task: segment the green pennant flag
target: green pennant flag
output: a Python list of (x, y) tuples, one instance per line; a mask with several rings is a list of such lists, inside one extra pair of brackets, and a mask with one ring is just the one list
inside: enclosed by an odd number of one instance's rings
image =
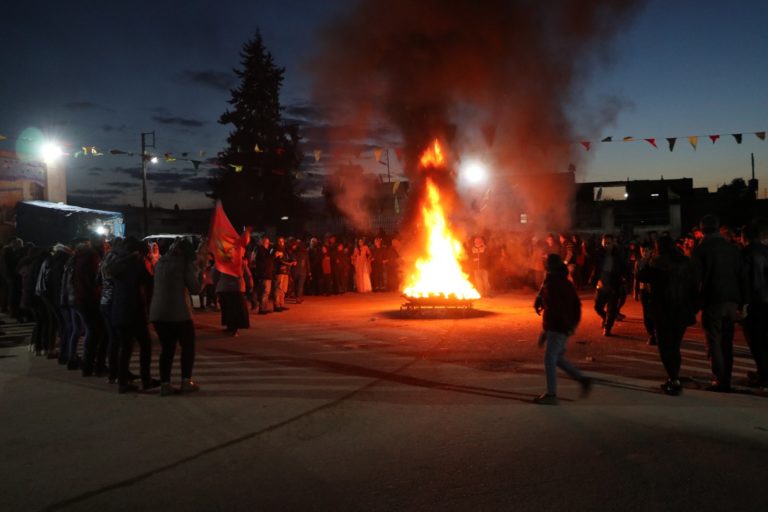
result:
[(601, 140), (601, 142), (612, 142), (612, 136), (608, 136)]
[(732, 134), (737, 144), (741, 144), (742, 142), (742, 134), (740, 133), (736, 133), (738, 134)]

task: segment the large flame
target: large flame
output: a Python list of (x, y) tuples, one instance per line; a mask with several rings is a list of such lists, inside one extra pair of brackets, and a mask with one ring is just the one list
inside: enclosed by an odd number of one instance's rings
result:
[[(413, 272), (408, 276), (403, 292), (405, 296), (414, 298), (437, 297), (466, 300), (480, 298), (480, 295), (471, 283), (459, 264), (466, 258), (461, 244), (454, 236), (447, 223), (441, 200), (440, 191), (433, 181), (427, 177), (426, 184), (427, 195), (422, 206), (422, 228), (425, 232), (422, 254), (415, 262)], [(434, 146), (426, 151), (420, 161), (422, 167), (443, 167), (445, 159), (439, 143), (435, 141)]]

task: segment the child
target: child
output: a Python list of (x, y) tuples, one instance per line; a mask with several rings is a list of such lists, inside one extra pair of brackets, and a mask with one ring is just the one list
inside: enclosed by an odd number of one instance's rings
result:
[(540, 344), (546, 343), (545, 364), (547, 392), (533, 400), (536, 404), (553, 405), (559, 404), (556, 393), (557, 380), (556, 371), (558, 366), (580, 383), (582, 388), (582, 396), (586, 396), (591, 389), (592, 382), (566, 360), (564, 356), (567, 338), (573, 333), (581, 318), (581, 303), (573, 284), (568, 278), (568, 270), (558, 254), (549, 254), (546, 260), (546, 276), (534, 303), (535, 310), (539, 315), (543, 310), (543, 331)]

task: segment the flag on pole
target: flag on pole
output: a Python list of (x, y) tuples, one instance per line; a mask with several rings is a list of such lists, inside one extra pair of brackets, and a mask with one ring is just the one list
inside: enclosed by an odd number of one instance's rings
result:
[(242, 277), (242, 266), (245, 246), (243, 237), (239, 236), (226, 215), (223, 209), (221, 201), (217, 201), (209, 233), (209, 250), (214, 256), (216, 269), (220, 272), (226, 274), (236, 277)]

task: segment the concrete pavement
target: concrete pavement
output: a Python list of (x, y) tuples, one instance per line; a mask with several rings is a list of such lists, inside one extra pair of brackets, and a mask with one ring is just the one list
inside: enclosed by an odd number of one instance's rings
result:
[[(768, 510), (768, 496), (762, 486), (768, 443), (768, 398), (747, 393), (723, 395), (696, 390), (709, 376), (699, 328), (689, 330), (684, 349), (684, 375), (692, 377), (682, 397), (667, 397), (657, 392), (664, 373), (653, 348), (646, 346), (637, 303), (627, 305), (628, 319), (615, 327), (616, 338), (603, 339), (589, 300), (585, 300), (582, 326), (569, 343), (569, 358), (601, 381), (588, 400), (578, 400), (578, 386), (562, 378), (559, 407), (535, 406), (529, 401), (544, 389), (542, 354), (535, 344), (541, 321), (531, 310), (531, 294), (514, 293), (480, 301), (474, 318), (409, 318), (398, 313), (399, 298), (391, 294), (308, 299), (284, 313), (252, 317), (252, 327), (237, 338), (222, 337), (216, 313), (198, 313), (198, 354), (194, 377), (202, 387), (200, 394), (162, 398), (155, 393), (122, 395), (98, 378), (85, 379), (47, 360), (29, 355), (24, 346), (0, 345), (0, 429), (4, 447), (0, 465), (0, 502), (15, 510)], [(741, 379), (753, 366), (743, 345), (739, 346), (735, 375)]]

